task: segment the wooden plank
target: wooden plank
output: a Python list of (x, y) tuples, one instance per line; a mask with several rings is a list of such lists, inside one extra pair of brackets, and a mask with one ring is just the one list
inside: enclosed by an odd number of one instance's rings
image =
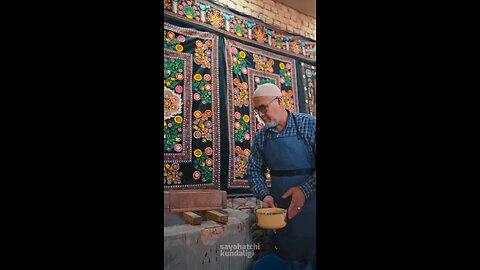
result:
[(223, 214), (218, 211), (212, 210), (210, 211), (206, 211), (206, 215), (207, 219), (212, 220), (217, 222), (226, 223), (228, 222), (228, 215)]
[(189, 224), (194, 225), (200, 225), (202, 221), (202, 217), (201, 216), (196, 214), (192, 212), (183, 212), (182, 216), (184, 220), (188, 222)]
[(216, 190), (173, 190), (171, 191), (164, 191), (164, 211), (171, 212), (199, 211), (218, 209), (222, 209), (227, 208), (227, 196), (226, 191)]
[(169, 210), (165, 209), (164, 208), (164, 212), (189, 212), (204, 211), (215, 210), (219, 210), (223, 208), (221, 207), (189, 207), (187, 208), (179, 208), (167, 209)]

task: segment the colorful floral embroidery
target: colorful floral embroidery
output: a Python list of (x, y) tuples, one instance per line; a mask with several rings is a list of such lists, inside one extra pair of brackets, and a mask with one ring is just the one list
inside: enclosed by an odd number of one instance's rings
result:
[(203, 152), (199, 149), (196, 149), (200, 152), (197, 152), (198, 156), (196, 155), (197, 158), (194, 161), (194, 167), (197, 171), (194, 172), (194, 179), (197, 180), (201, 179), (202, 182), (206, 182), (207, 180), (212, 178), (212, 174), (213, 170), (212, 166), (213, 164), (212, 159), (208, 157), (207, 153)]
[[(231, 156), (228, 188), (243, 188), (248, 187), (248, 179), (246, 179), (245, 170), (253, 137), (257, 129), (263, 128), (263, 123), (259, 117), (254, 113), (252, 95), (258, 86), (265, 83), (272, 83), (276, 85), (281, 89), (285, 106), (292, 111), (298, 111), (295, 71), (295, 60), (277, 55), (227, 39), (226, 40), (227, 52), (231, 52), (227, 57), (227, 73), (229, 85), (229, 127), (230, 137), (234, 139), (230, 141), (230, 153), (235, 153)], [(245, 66), (234, 68), (240, 64), (239, 61), (245, 61)]]
[(289, 46), (290, 50), (296, 53), (300, 53), (302, 52), (302, 48), (299, 42), (297, 41), (293, 41), (289, 43)]
[(211, 49), (212, 45), (211, 41), (206, 41), (204, 44), (201, 40), (197, 40), (195, 43), (196, 46), (194, 56), (195, 56), (194, 60), (195, 64), (199, 65), (203, 68), (211, 68), (210, 60), (211, 56)]
[(275, 70), (273, 68), (274, 60), (270, 59), (267, 59), (267, 57), (256, 55), (258, 54), (253, 54), (253, 59), (256, 64), (255, 67), (255, 69), (263, 71), (272, 72)]
[(279, 72), (281, 77), (281, 81), (280, 81), (283, 85), (284, 83), (286, 87), (290, 87), (292, 86), (291, 73), (291, 65), (289, 64), (285, 65), (284, 63), (280, 63), (279, 66)]
[[(308, 42), (313, 47), (307, 47), (305, 52), (299, 45), (299, 42), (289, 42), (290, 35), (283, 30), (275, 29), (267, 25), (253, 21), (242, 16), (232, 14), (231, 11), (210, 2), (206, 2), (201, 0), (192, 1), (188, 0), (175, 0), (173, 4), (171, 0), (164, 0), (164, 13), (172, 14), (184, 20), (192, 20), (204, 24), (208, 27), (227, 31), (231, 34), (246, 40), (255, 40), (260, 43), (284, 52), (288, 54), (294, 54), (312, 59), (316, 57), (316, 47), (315, 43)], [(308, 41), (299, 39), (303, 44)], [(251, 29), (251, 35), (248, 30)], [(269, 37), (268, 41), (268, 45), (266, 44)]]
[(315, 44), (307, 44), (305, 48), (306, 54), (309, 58), (314, 59), (316, 56), (316, 49)]
[(247, 149), (243, 149), (239, 146), (237, 146), (235, 150), (236, 157), (235, 158), (235, 177), (242, 178), (244, 178), (246, 174), (246, 168), (248, 161), (248, 156), (250, 155), (250, 151), (247, 147)]
[(210, 118), (212, 114), (210, 110), (206, 110), (203, 114), (199, 111), (194, 112), (194, 117), (196, 118), (193, 122), (194, 137), (197, 139), (202, 139), (203, 144), (204, 143), (208, 141), (212, 141), (212, 123), (210, 119)]
[(203, 77), (201, 74), (195, 74), (194, 79), (193, 88), (195, 92), (199, 94), (199, 101), (201, 100), (202, 104), (212, 103), (212, 92), (211, 94), (212, 87), (210, 83), (209, 82), (211, 78), (209, 74), (205, 74)]
[(264, 43), (266, 41), (267, 37), (267, 35), (265, 31), (264, 32), (264, 27), (258, 25), (253, 28), (253, 30), (252, 37), (258, 41), (259, 42)]
[(178, 163), (168, 164), (170, 163), (165, 163), (164, 166), (164, 185), (166, 184), (170, 185), (173, 184), (177, 184), (175, 185), (181, 184), (181, 178), (183, 174), (179, 169), (180, 169), (180, 164)]
[[(214, 34), (178, 27), (164, 23), (165, 28), (164, 35), (165, 58), (164, 65), (164, 108), (164, 187), (169, 189), (210, 188), (219, 189), (220, 157), (219, 126), (220, 121), (217, 121), (219, 111), (218, 90), (218, 74), (217, 43), (218, 37)], [(196, 11), (196, 2), (179, 1), (177, 6), (184, 16), (194, 16), (189, 7)], [(172, 165), (176, 163), (182, 167)]]
[(240, 50), (240, 52), (237, 48), (233, 47), (231, 49), (232, 56), (233, 54), (232, 61), (234, 73), (237, 73), (238, 75), (247, 73), (246, 64), (246, 59), (245, 61), (246, 54), (245, 52)]
[(207, 12), (207, 20), (214, 26), (218, 28), (223, 28), (225, 25), (224, 18), (223, 16), (218, 9), (212, 9), (208, 11)]
[(245, 136), (246, 133), (247, 135), (250, 131), (250, 119), (248, 115), (243, 115), (245, 116), (241, 117), (235, 121), (234, 126), (235, 129), (234, 133), (234, 137), (235, 141), (242, 142), (246, 139), (249, 140), (250, 138), (249, 136)]
[(302, 71), (302, 76), (304, 88), (304, 92), (306, 107), (306, 112), (315, 115), (316, 91), (315, 87), (316, 75), (315, 66), (306, 64), (305, 63), (301, 63)]
[(197, 3), (193, 3), (190, 1), (178, 1), (178, 5), (177, 6), (179, 15), (182, 15), (189, 19), (194, 19), (198, 21), (200, 21), (200, 14), (199, 7), (195, 4)]
[(234, 87), (235, 85), (234, 92), (234, 105), (238, 107), (249, 106), (249, 100), (248, 83), (245, 82), (241, 83), (239, 79), (235, 78), (233, 81)]
[(173, 92), (171, 89), (164, 87), (164, 119), (169, 119), (175, 115), (179, 114), (183, 111), (181, 111), (182, 105), (182, 101), (181, 96)]
[(279, 49), (285, 49), (284, 42), (284, 37), (282, 36), (277, 36), (276, 38), (275, 36), (274, 43), (275, 47)]
[(184, 79), (183, 71), (184, 61), (183, 61), (179, 59), (175, 59), (171, 58), (173, 59), (167, 59), (164, 64), (164, 85), (169, 88), (174, 89), (178, 83)]
[(293, 91), (291, 90), (281, 90), (283, 98), (282, 99), (283, 103), (288, 110), (293, 111), (294, 111), (294, 102)]
[(235, 34), (240, 37), (243, 37), (248, 38), (248, 34), (247, 26), (245, 21), (239, 18), (237, 18), (230, 21), (230, 32)]
[(172, 0), (164, 0), (164, 9), (166, 10), (170, 10), (172, 7)]
[(185, 37), (181, 35), (177, 36), (176, 35), (174, 32), (170, 31), (164, 31), (164, 48), (172, 50), (175, 50), (180, 52), (183, 51), (183, 45), (180, 44), (183, 42), (185, 42)]

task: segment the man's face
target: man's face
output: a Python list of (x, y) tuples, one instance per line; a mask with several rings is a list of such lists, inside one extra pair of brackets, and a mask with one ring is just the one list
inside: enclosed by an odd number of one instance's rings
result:
[(277, 97), (254, 97), (254, 108), (256, 112), (261, 118), (265, 123), (266, 128), (267, 127), (272, 127), (277, 126), (279, 122), (278, 115), (278, 111), (280, 107)]

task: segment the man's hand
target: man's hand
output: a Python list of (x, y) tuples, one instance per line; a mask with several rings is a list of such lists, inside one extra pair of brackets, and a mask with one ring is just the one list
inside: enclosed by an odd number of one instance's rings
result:
[(292, 198), (290, 205), (288, 209), (288, 218), (291, 219), (299, 213), (305, 202), (305, 196), (303, 192), (300, 188), (296, 187), (291, 187), (286, 193), (282, 195), (282, 198), (285, 199), (291, 196)]
[(262, 206), (266, 208), (271, 208), (276, 207), (274, 200), (274, 198), (272, 196), (268, 195), (263, 199), (263, 204)]

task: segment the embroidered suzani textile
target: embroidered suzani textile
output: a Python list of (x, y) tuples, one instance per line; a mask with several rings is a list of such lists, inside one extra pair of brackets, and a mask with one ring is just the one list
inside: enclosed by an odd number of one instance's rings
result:
[(246, 168), (251, 147), (256, 131), (264, 126), (255, 115), (253, 109), (253, 94), (257, 87), (265, 83), (272, 83), (277, 85), (281, 90), (285, 107), (291, 111), (298, 111), (299, 109), (296, 76), (295, 60), (240, 43), (229, 39), (225, 39), (228, 100), (229, 140), (230, 152), (228, 188), (248, 188), (249, 184), (246, 174)]
[(164, 130), (164, 188), (184, 189), (199, 188), (206, 188), (219, 189), (220, 154), (219, 131), (218, 66), (218, 37), (213, 34), (175, 26), (164, 22), (164, 118), (163, 122)]
[(301, 63), (301, 70), (304, 89), (305, 105), (306, 114), (307, 113), (314, 115), (316, 115), (316, 95), (316, 69), (314, 65), (307, 64), (305, 63)]

